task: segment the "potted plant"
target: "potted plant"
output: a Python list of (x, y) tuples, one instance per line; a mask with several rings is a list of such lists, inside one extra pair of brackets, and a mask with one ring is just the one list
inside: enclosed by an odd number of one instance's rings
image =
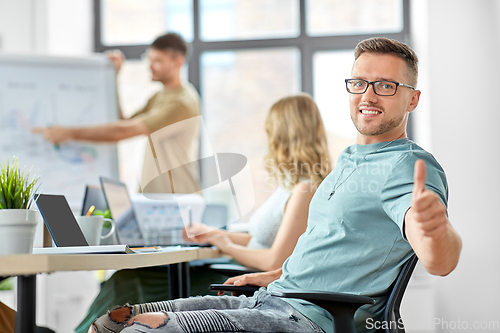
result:
[(21, 171), (18, 165), (18, 160), (15, 156), (11, 164), (5, 161), (0, 171), (0, 255), (5, 255), (27, 253), (32, 253), (34, 237), (36, 229), (36, 211), (29, 209), (34, 201), (34, 196), (37, 190), (34, 187), (39, 178), (35, 176), (30, 181), (29, 176), (29, 172)]

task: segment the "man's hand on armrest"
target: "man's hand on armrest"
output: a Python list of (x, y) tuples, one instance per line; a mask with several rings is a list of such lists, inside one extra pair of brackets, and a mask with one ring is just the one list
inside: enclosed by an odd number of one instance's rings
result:
[[(224, 284), (232, 284), (236, 286), (253, 285), (262, 287), (266, 287), (272, 282), (276, 280), (280, 277), (282, 273), (282, 269), (280, 267), (279, 269), (272, 271), (257, 273), (253, 273), (232, 277), (225, 281)], [(225, 293), (221, 291), (217, 295), (221, 296)]]

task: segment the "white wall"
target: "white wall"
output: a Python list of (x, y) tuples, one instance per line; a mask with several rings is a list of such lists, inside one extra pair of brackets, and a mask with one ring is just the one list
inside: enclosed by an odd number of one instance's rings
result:
[(10, 0), (0, 0), (0, 51), (13, 53), (20, 52), (24, 53), (29, 52), (34, 49), (34, 38), (33, 34), (34, 28), (33, 19), (32, 4), (30, 0), (18, 0), (14, 1)]
[(46, 49), (47, 53), (55, 55), (70, 55), (83, 56), (93, 52), (93, 1), (89, 0), (43, 0), (47, 2), (46, 15), (48, 18), (46, 26), (47, 32)]
[(28, 53), (62, 55), (84, 55), (93, 51), (93, 5), (91, 0), (0, 0), (0, 52), (15, 53)]
[[(441, 318), (447, 322), (450, 330), (445, 330), (446, 324), (435, 325), (436, 331), (500, 332), (500, 311), (496, 301), (500, 296), (500, 243), (498, 239), (500, 232), (500, 222), (495, 209), (499, 199), (500, 175), (499, 171), (500, 151), (496, 140), (500, 117), (496, 98), (500, 93), (500, 67), (499, 60), (500, 28), (498, 21), (500, 14), (500, 2), (495, 0), (419, 0), (419, 17), (412, 16), (415, 35), (419, 37), (415, 42), (423, 52), (421, 59), (421, 70), (425, 68), (424, 76), (428, 78), (428, 91), (422, 91), (430, 96), (430, 109), (423, 108), (424, 119), (417, 133), (425, 142), (429, 137), (431, 150), (447, 172), (450, 190), (449, 212), (451, 222), (463, 238), (463, 250), (459, 265), (452, 274), (444, 278), (434, 278), (436, 317), (436, 323)], [(477, 323), (485, 325), (481, 328), (472, 328)], [(486, 329), (492, 320), (490, 329)]]

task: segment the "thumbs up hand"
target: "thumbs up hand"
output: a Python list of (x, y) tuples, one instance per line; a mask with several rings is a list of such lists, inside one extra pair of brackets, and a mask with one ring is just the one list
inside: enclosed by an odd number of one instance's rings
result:
[(414, 176), (414, 184), (412, 196), (411, 210), (407, 212), (411, 214), (410, 219), (405, 219), (411, 221), (416, 224), (415, 227), (420, 232), (421, 236), (427, 237), (438, 238), (446, 233), (448, 220), (445, 206), (441, 201), (436, 193), (430, 190), (426, 189), (425, 185), (426, 175), (426, 165), (423, 160), (419, 160), (415, 163)]
[(411, 208), (407, 211), (404, 222), (407, 239), (427, 271), (434, 275), (445, 276), (454, 270), (458, 263), (462, 245), (461, 239), (448, 220), (446, 208), (436, 193), (426, 188), (425, 184), (426, 176), (426, 166), (424, 160), (418, 160), (415, 164)]

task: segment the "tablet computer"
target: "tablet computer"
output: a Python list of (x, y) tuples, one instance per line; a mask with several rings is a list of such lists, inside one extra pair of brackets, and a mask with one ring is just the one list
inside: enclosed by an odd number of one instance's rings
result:
[(63, 195), (58, 195), (40, 194), (36, 202), (39, 210), (56, 246), (58, 247), (79, 246), (89, 246), (77, 222), (66, 199)]

